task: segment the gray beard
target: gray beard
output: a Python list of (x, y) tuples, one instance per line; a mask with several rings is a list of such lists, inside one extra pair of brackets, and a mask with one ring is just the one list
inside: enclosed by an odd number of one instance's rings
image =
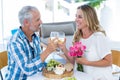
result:
[(34, 27), (30, 26), (30, 30), (34, 32), (36, 32), (36, 29)]

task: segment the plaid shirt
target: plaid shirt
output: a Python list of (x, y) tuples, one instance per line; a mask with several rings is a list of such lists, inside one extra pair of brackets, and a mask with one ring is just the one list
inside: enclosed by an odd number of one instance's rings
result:
[(7, 47), (8, 51), (8, 71), (6, 75), (6, 80), (26, 80), (28, 76), (30, 76), (36, 73), (41, 71), (44, 66), (45, 66), (44, 63), (41, 62), (40, 56), (41, 50), (40, 43), (40, 39), (35, 33), (32, 37), (33, 45), (33, 47), (30, 46), (30, 42), (28, 40), (26, 36), (21, 29), (21, 27), (15, 34), (10, 40)]

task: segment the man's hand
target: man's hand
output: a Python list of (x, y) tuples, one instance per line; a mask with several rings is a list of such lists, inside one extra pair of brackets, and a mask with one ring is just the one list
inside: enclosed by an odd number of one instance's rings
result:
[(56, 38), (51, 40), (49, 37), (48, 42), (48, 44), (46, 50), (50, 53), (54, 51), (55, 51), (58, 46), (57, 43), (58, 39)]
[(57, 38), (56, 38), (52, 40), (49, 38), (48, 40), (48, 44), (46, 48), (40, 56), (43, 63), (48, 56), (50, 54), (54, 51), (55, 51), (58, 46), (57, 43)]

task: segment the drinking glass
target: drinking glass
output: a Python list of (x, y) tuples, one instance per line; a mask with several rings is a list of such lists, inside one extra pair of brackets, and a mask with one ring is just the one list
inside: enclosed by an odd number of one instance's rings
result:
[[(52, 40), (58, 37), (59, 35), (59, 33), (55, 31), (54, 31), (50, 33), (50, 39)], [(55, 58), (54, 57), (56, 53), (56, 51), (52, 53), (52, 56), (54, 60)], [(56, 41), (56, 40), (55, 39), (55, 41)]]
[[(58, 39), (58, 44), (63, 44), (63, 43), (65, 39), (65, 33), (63, 32), (59, 32)], [(57, 48), (57, 54), (62, 54), (63, 53), (60, 48)]]
[(50, 33), (50, 37), (52, 41), (53, 39), (58, 37), (59, 33), (54, 31)]

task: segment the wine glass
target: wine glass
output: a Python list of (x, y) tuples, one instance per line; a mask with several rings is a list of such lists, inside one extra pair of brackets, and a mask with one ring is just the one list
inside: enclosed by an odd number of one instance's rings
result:
[[(65, 33), (63, 32), (59, 32), (58, 40), (58, 44), (63, 44), (65, 39)], [(57, 54), (62, 54), (63, 53), (60, 48), (57, 48)]]
[[(54, 31), (50, 33), (50, 39), (52, 40), (58, 37), (59, 35), (59, 33), (55, 31)], [(53, 59), (55, 59), (54, 56), (56, 53), (56, 51), (52, 53)], [(56, 40), (55, 39), (55, 41), (56, 41)]]
[(51, 40), (52, 40), (58, 37), (59, 33), (55, 31), (54, 31), (50, 33), (50, 36)]

